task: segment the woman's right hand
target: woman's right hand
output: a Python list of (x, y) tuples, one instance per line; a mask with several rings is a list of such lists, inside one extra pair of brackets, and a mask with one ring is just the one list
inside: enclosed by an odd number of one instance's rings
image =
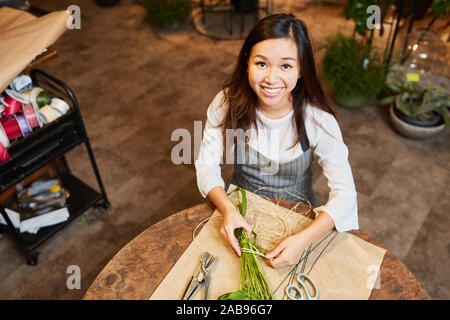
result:
[(223, 223), (220, 231), (227, 240), (236, 253), (240, 258), (241, 254), (239, 239), (236, 238), (234, 231), (239, 228), (243, 228), (246, 232), (248, 236), (252, 239), (252, 230), (250, 226), (245, 219), (241, 215), (236, 207), (233, 208), (235, 209), (231, 209), (224, 213), (223, 214)]

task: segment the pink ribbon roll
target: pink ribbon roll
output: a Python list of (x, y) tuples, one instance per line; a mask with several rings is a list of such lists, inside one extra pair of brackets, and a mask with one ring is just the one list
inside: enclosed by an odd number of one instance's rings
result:
[(4, 104), (7, 105), (7, 106), (3, 112), (3, 116), (5, 117), (9, 117), (9, 116), (18, 112), (22, 110), (22, 103), (12, 98), (8, 95), (6, 95), (3, 100)]
[(4, 162), (8, 160), (9, 160), (10, 156), (7, 150), (3, 145), (3, 144), (0, 143), (0, 162)]
[(13, 117), (6, 119), (2, 119), (0, 122), (3, 129), (7, 136), (10, 141), (20, 137), (22, 137), (22, 132), (17, 121), (15, 117)]
[(40, 126), (33, 106), (29, 104), (30, 105), (23, 105), (23, 113), (28, 123), (30, 128), (35, 128)]

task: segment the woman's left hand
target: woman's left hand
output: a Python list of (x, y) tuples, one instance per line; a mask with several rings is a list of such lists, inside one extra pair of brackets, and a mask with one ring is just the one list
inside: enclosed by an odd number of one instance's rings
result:
[(308, 244), (305, 238), (301, 233), (299, 233), (289, 237), (284, 240), (273, 250), (266, 255), (269, 264), (274, 268), (279, 268), (283, 267), (297, 264), (303, 252), (306, 248)]

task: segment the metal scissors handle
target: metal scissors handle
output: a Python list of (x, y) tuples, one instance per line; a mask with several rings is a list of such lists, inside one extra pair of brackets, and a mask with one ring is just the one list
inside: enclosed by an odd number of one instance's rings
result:
[(187, 300), (191, 299), (197, 290), (206, 282), (207, 285), (209, 288), (210, 274), (218, 258), (206, 252), (202, 257), (198, 270), (194, 276), (192, 276), (190, 281), (187, 286), (183, 295), (182, 300)]
[[(299, 273), (297, 276), (297, 281), (299, 285), (289, 285), (286, 289), (286, 293), (290, 300), (317, 300), (319, 297), (319, 292), (317, 287), (311, 277), (304, 273)], [(306, 280), (307, 281), (311, 284), (314, 289), (315, 295), (311, 296), (309, 289), (306, 284)], [(295, 295), (291, 295), (291, 290), (295, 291), (298, 295), (294, 294)], [(303, 289), (305, 292), (307, 297), (305, 299), (305, 296), (303, 292)], [(300, 298), (297, 297), (300, 295)]]

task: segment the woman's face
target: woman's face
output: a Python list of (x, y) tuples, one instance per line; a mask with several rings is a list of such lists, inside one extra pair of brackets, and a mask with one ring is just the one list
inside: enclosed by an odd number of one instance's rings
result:
[(293, 40), (288, 38), (279, 38), (275, 39), (270, 39), (262, 41), (254, 45), (250, 53), (248, 64), (248, 76), (250, 85), (258, 97), (259, 107), (266, 111), (282, 110), (286, 108), (292, 109), (291, 91), (295, 88), (297, 81), (300, 76), (300, 69), (297, 46)]

